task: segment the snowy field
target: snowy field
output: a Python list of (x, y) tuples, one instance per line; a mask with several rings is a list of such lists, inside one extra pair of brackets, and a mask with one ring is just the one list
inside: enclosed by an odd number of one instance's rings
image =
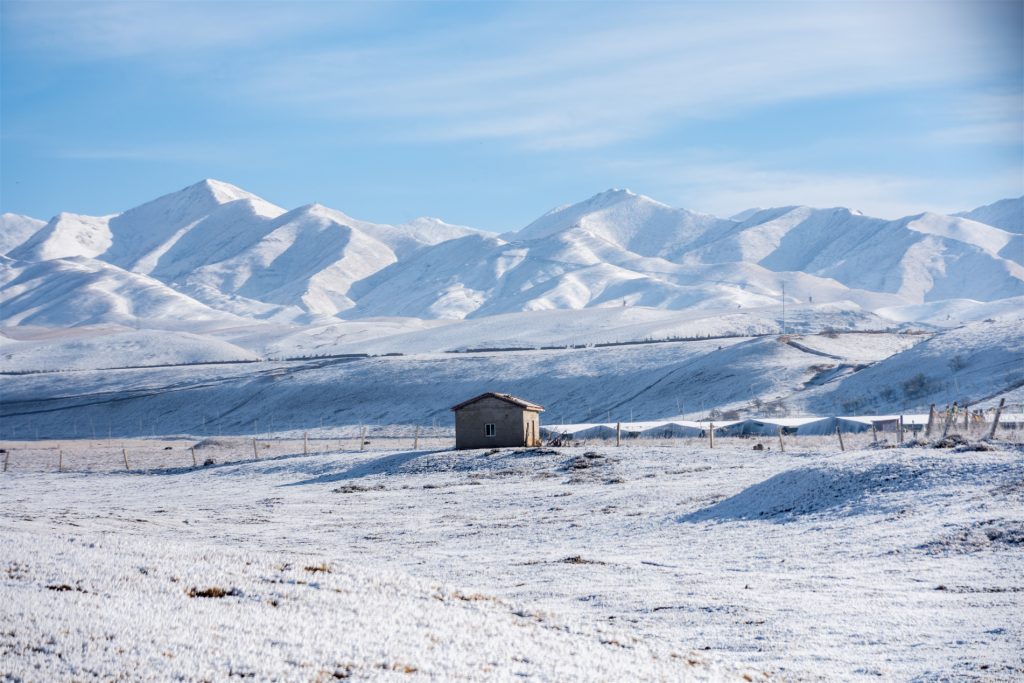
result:
[[(0, 677), (8, 680), (211, 679), (481, 679), (598, 680), (773, 679), (1020, 680), (1024, 670), (1024, 449), (1006, 443), (989, 452), (917, 448), (757, 452), (738, 438), (708, 450), (695, 443), (461, 452), (424, 450), (333, 450), (306, 456), (281, 454), (193, 469), (187, 441), (145, 444), (154, 455), (181, 463), (134, 460), (131, 470), (90, 466), (87, 443), (62, 442), (70, 472), (53, 472), (50, 450), (46, 467), (24, 462), (31, 454), (16, 450), (0, 483)], [(243, 444), (208, 443), (203, 450), (222, 463)]]

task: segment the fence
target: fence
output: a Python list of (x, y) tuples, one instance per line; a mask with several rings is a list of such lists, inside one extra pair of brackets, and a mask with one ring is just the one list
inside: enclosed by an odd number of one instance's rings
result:
[[(454, 447), (454, 431), (448, 428), (401, 425), (364, 425), (303, 432), (286, 432), (253, 436), (169, 437), (162, 439), (80, 439), (0, 442), (3, 472), (96, 472), (161, 470), (201, 467), (209, 461), (215, 464), (252, 461), (303, 454), (392, 452), (406, 450), (446, 450)], [(793, 453), (838, 452), (899, 445), (899, 434), (889, 425), (855, 431), (842, 428), (842, 436), (830, 434), (768, 433), (739, 435), (715, 434), (713, 440), (706, 434), (681, 435), (677, 432), (648, 430), (644, 433), (621, 431), (617, 441), (624, 446), (652, 448), (760, 450)], [(614, 429), (586, 438), (560, 435), (556, 424), (547, 428), (547, 443), (558, 440), (562, 446), (609, 446), (617, 443)], [(990, 423), (973, 421), (951, 421), (947, 431), (972, 440), (987, 436)], [(998, 429), (997, 439), (1024, 443), (1024, 430), (1018, 420)], [(904, 440), (924, 439), (924, 425), (905, 428)], [(939, 440), (946, 426), (943, 421), (935, 419), (929, 441)]]
[(440, 450), (454, 448), (454, 432), (450, 430), (396, 426), (366, 426), (341, 435), (321, 436), (315, 433), (261, 435), (254, 437), (169, 437), (165, 439), (87, 439), (79, 440), (5, 441), (0, 443), (3, 472), (93, 472), (158, 470), (199, 467), (210, 461), (214, 464), (263, 460), (282, 456), (307, 454), (377, 452), (418, 449), (423, 450)]

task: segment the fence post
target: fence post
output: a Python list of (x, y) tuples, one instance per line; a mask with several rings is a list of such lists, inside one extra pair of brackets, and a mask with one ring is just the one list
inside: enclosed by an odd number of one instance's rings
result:
[(783, 437), (783, 429), (780, 424), (778, 427), (778, 436), (780, 447), (780, 452), (785, 452), (785, 449)]
[[(999, 419), (1002, 415), (1002, 404), (1007, 402), (1006, 396), (999, 399), (999, 407), (995, 411), (995, 418), (992, 419), (992, 426), (988, 431), (988, 440), (995, 438), (995, 428), (999, 426)], [(5, 463), (4, 470), (7, 470), (7, 465)]]
[(945, 421), (941, 438), (946, 438), (950, 427), (954, 420), (957, 409), (957, 402), (954, 401), (952, 408), (948, 409)]
[(900, 415), (898, 419), (898, 443), (902, 444), (904, 441), (904, 424), (903, 415)]
[(191, 448), (191, 452), (193, 464), (194, 467), (197, 466), (197, 462), (195, 452), (195, 448), (193, 445)]
[(714, 426), (713, 422), (709, 423), (709, 428), (708, 432), (709, 436), (709, 448), (714, 449)]
[(255, 457), (253, 458), (258, 460), (257, 441), (255, 435), (252, 440), (252, 444), (254, 456)]
[(419, 428), (418, 424), (415, 428), (414, 437), (414, 443), (413, 448), (414, 450), (418, 450), (418, 440), (419, 432)]
[(845, 448), (842, 437), (841, 432), (840, 426), (837, 422), (836, 427), (836, 432), (838, 439), (841, 451), (844, 452)]
[(365, 436), (366, 430), (365, 426), (361, 426), (360, 431), (360, 435), (359, 450), (362, 451), (364, 450), (365, 442)]
[(126, 449), (122, 447), (122, 452), (125, 466), (126, 470), (130, 470), (129, 466), (126, 453)]
[(929, 438), (931, 434), (934, 419), (935, 415), (935, 405), (931, 404), (929, 408), (929, 413), (925, 431), (925, 437)]
[(59, 449), (58, 471), (61, 472), (63, 471), (63, 453), (62, 449)]
[(4, 472), (7, 472), (8, 468), (8, 464), (10, 452), (10, 449), (6, 449), (4, 456), (4, 460), (3, 469)]
[(873, 441), (873, 445), (877, 445), (878, 441), (876, 424), (872, 419), (871, 426)]
[(616, 425), (616, 447), (620, 446), (620, 438), (621, 426), (621, 422), (617, 422)]
[(304, 432), (303, 445), (303, 449), (304, 455), (308, 455), (308, 432)]

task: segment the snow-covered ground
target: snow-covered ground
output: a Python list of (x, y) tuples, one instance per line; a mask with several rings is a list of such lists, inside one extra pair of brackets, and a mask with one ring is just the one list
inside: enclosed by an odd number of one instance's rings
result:
[[(751, 451), (747, 447), (595, 447), (549, 450), (332, 452), (172, 470), (84, 472), (72, 463), (64, 473), (14, 468), (0, 476), (0, 678), (32, 680), (144, 678), (193, 680), (230, 678), (329, 680), (333, 678), (592, 680), (772, 679), (1019, 680), (1024, 670), (1024, 458), (1018, 445), (981, 452), (917, 448), (789, 453)], [(189, 441), (174, 445), (181, 458)], [(74, 464), (74, 444), (64, 444)]]

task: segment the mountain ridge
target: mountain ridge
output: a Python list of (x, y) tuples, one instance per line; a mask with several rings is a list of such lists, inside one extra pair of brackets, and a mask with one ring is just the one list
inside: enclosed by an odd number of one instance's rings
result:
[[(101, 216), (61, 213), (46, 223), (5, 213), (3, 222), (12, 224), (6, 254), (19, 263), (84, 258), (150, 277), (204, 307), (255, 320), (305, 323), (322, 317), (360, 319), (399, 315), (430, 319), (454, 319), (537, 310), (617, 306), (641, 306), (679, 310), (737, 310), (780, 303), (784, 286), (788, 303), (853, 301), (867, 310), (900, 308), (945, 300), (996, 301), (1024, 294), (1024, 237), (1013, 230), (1015, 213), (1024, 198), (1004, 200), (953, 216), (924, 212), (894, 220), (874, 218), (844, 207), (790, 206), (748, 210), (727, 219), (673, 207), (627, 189), (610, 188), (582, 201), (553, 208), (518, 231), (498, 235), (425, 217), (394, 225), (364, 221), (314, 202), (288, 211), (227, 182), (206, 179), (121, 213)], [(975, 220), (988, 215), (1011, 227), (1003, 228)]]

